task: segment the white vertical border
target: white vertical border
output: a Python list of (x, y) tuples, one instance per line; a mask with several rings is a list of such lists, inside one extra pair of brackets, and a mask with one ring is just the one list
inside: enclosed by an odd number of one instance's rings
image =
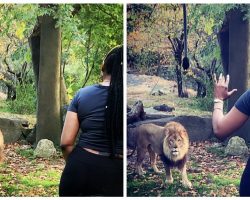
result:
[(123, 127), (123, 157), (123, 178), (124, 176), (123, 181), (123, 196), (126, 197), (127, 197), (127, 5), (125, 1), (123, 3), (123, 51), (124, 49), (123, 56), (123, 89), (124, 87), (123, 94)]

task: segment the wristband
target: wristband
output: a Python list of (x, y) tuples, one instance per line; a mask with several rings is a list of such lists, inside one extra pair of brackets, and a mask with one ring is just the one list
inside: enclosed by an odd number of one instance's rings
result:
[(223, 100), (216, 98), (214, 99), (214, 103), (223, 103)]
[(222, 111), (224, 110), (221, 108), (216, 107), (218, 108), (214, 108), (215, 111), (217, 109)]

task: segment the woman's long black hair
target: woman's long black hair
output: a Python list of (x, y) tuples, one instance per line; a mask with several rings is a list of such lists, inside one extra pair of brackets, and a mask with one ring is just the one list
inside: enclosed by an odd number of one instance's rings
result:
[(103, 62), (102, 71), (107, 74), (111, 76), (110, 86), (109, 86), (106, 111), (105, 114), (105, 128), (107, 133), (111, 140), (111, 157), (115, 156), (116, 150), (116, 144), (118, 140), (123, 140), (123, 45), (114, 48), (109, 52)]

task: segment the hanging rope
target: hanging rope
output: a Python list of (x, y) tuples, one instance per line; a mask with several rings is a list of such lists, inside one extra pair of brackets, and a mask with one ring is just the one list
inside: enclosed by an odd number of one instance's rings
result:
[(186, 70), (189, 68), (189, 60), (187, 56), (187, 23), (186, 8), (186, 4), (183, 4), (183, 17), (184, 21), (183, 19), (184, 25), (183, 23), (184, 29), (184, 56), (182, 64), (183, 69)]

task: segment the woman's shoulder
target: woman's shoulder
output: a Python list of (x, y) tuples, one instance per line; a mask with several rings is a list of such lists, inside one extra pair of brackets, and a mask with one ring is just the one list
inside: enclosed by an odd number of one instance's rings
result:
[(248, 90), (244, 92), (241, 96), (240, 100), (246, 100), (250, 101), (250, 89), (248, 89)]
[(82, 94), (88, 92), (86, 93), (98, 91), (101, 89), (108, 89), (108, 88), (107, 86), (103, 86), (99, 84), (95, 84), (87, 86), (86, 86), (82, 88), (79, 89), (77, 93)]

